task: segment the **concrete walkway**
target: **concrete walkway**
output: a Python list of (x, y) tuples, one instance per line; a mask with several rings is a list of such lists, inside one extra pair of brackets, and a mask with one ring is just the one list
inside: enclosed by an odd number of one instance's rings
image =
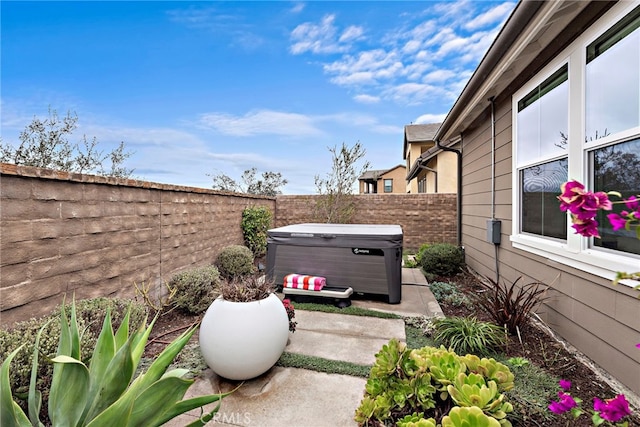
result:
[[(209, 424), (227, 426), (262, 426), (266, 427), (287, 426), (322, 427), (327, 426), (356, 426), (353, 416), (363, 396), (366, 379), (343, 375), (321, 373), (303, 369), (274, 367), (262, 376), (245, 382), (232, 394), (222, 400), (220, 410)], [(376, 352), (393, 337), (405, 341), (404, 321), (400, 319), (386, 319), (296, 310), (297, 330), (291, 336), (285, 351), (300, 354), (367, 365), (374, 364)], [(442, 312), (419, 269), (403, 269), (402, 300), (400, 304), (387, 304), (379, 301), (353, 300), (354, 306), (395, 313), (404, 316), (441, 316)], [(210, 370), (206, 370), (189, 390), (186, 398), (206, 394), (231, 391), (241, 382), (224, 380)], [(199, 412), (193, 411), (166, 424), (171, 427), (183, 426), (195, 420)]]

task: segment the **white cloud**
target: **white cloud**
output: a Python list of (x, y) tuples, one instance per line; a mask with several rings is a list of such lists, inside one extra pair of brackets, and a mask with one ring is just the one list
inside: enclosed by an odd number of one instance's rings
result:
[(446, 114), (425, 114), (420, 116), (412, 123), (415, 124), (422, 124), (439, 123), (443, 122), (446, 116)]
[(360, 94), (353, 97), (353, 99), (357, 102), (364, 104), (376, 104), (380, 102), (381, 100), (379, 96), (374, 96), (366, 94)]
[(296, 113), (291, 113), (267, 110), (259, 110), (250, 112), (242, 116), (237, 116), (225, 113), (208, 113), (201, 115), (199, 122), (201, 126), (211, 129), (223, 134), (235, 136), (241, 136), (245, 137), (266, 134), (278, 135), (292, 137), (305, 137), (322, 135), (322, 131), (315, 126), (311, 117)]
[[(334, 23), (336, 15), (330, 14), (324, 16), (321, 22), (318, 24), (308, 22), (298, 25), (291, 33), (290, 38), (292, 42), (290, 50), (294, 55), (310, 52), (316, 54), (328, 54), (348, 51), (349, 43), (343, 43), (342, 36), (338, 36), (338, 30)], [(348, 30), (347, 38), (351, 37), (357, 33), (356, 27)]]
[(350, 26), (340, 35), (339, 42), (343, 43), (361, 39), (364, 32), (362, 27), (356, 26)]
[(514, 7), (514, 2), (505, 2), (493, 8), (469, 21), (465, 24), (464, 28), (470, 30), (474, 30), (496, 23), (502, 23), (511, 13)]
[(445, 69), (439, 69), (431, 72), (423, 76), (423, 83), (434, 83), (445, 82), (450, 79), (451, 79), (457, 75), (454, 71)]
[(297, 4), (296, 2), (290, 10), (290, 12), (296, 14), (301, 12), (305, 9), (306, 5), (306, 4), (302, 2), (298, 2)]

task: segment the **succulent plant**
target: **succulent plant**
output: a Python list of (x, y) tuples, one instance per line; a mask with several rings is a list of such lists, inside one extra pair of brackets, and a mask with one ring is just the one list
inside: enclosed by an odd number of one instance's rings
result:
[(447, 416), (443, 417), (442, 422), (442, 427), (501, 427), (501, 423), (494, 418), (486, 415), (482, 410), (477, 407), (453, 407)]
[(452, 399), (458, 406), (465, 407), (470, 407), (475, 406), (479, 408), (488, 415), (492, 416), (499, 420), (505, 419), (508, 413), (513, 411), (513, 406), (509, 403), (504, 401), (504, 395), (499, 392), (497, 384), (493, 380), (486, 381), (484, 376), (480, 374), (470, 373), (469, 374), (461, 373), (452, 384), (447, 387), (449, 393)]
[(477, 356), (468, 354), (460, 359), (467, 367), (470, 372), (478, 373), (496, 382), (500, 391), (502, 392), (511, 390), (514, 386), (514, 375), (507, 366), (499, 362), (492, 358), (483, 358), (481, 359)]
[(396, 427), (437, 427), (436, 421), (432, 418), (425, 419), (423, 414), (418, 414), (414, 413), (410, 415), (407, 415), (403, 418), (397, 421)]

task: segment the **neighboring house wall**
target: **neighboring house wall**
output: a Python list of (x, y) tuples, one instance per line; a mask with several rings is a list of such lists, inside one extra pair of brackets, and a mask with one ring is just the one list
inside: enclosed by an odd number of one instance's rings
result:
[[(408, 151), (407, 158), (406, 171), (409, 171), (413, 165), (415, 161), (422, 153), (426, 151), (434, 145), (433, 143), (409, 143), (407, 151)], [(414, 194), (418, 193), (418, 180), (419, 179), (415, 178), (406, 183), (406, 192)], [(406, 175), (405, 177), (405, 183), (406, 181)]]
[[(634, 255), (588, 248), (586, 239), (575, 235), (569, 227), (565, 238), (553, 239), (522, 232), (517, 225), (519, 214), (520, 181), (513, 158), (515, 130), (513, 105), (535, 80), (546, 78), (541, 73), (549, 62), (573, 61), (569, 73), (578, 73), (584, 65), (585, 46), (599, 36), (621, 17), (622, 9), (631, 10), (637, 3), (620, 2), (605, 14), (603, 10), (612, 5), (601, 2), (523, 2), (518, 5), (524, 9), (539, 7), (544, 11), (533, 19), (531, 13), (522, 14), (520, 22), (534, 22), (540, 31), (537, 41), (532, 35), (522, 46), (522, 58), (510, 50), (508, 55), (492, 55), (491, 50), (484, 58), (512, 58), (513, 62), (506, 64), (499, 63), (492, 65), (502, 71), (483, 69), (475, 84), (473, 76), (457, 103), (462, 114), (449, 113), (438, 136), (442, 141), (462, 136), (462, 238), (468, 266), (491, 279), (499, 272), (501, 280), (511, 282), (522, 276), (522, 283), (540, 281), (550, 286), (546, 303), (537, 310), (542, 320), (556, 332), (637, 394), (640, 393), (640, 351), (634, 346), (640, 339), (640, 302), (637, 291), (624, 284), (613, 286), (611, 282), (614, 270), (638, 271), (640, 259)], [(584, 143), (581, 107), (585, 97), (581, 94), (584, 86), (574, 74), (569, 74), (569, 125), (572, 130), (565, 156), (569, 155), (568, 176), (588, 182), (590, 171), (585, 163)], [(497, 247), (487, 241), (487, 220), (493, 217), (502, 221), (501, 243)], [(637, 139), (637, 125), (610, 137), (614, 142)], [(524, 27), (514, 18), (512, 30), (500, 32), (505, 38)], [(557, 214), (560, 204), (550, 195), (549, 213)], [(525, 168), (538, 167), (537, 158), (522, 158)], [(584, 24), (602, 17), (608, 21), (606, 25), (588, 27)], [(489, 100), (493, 95), (496, 99), (493, 127)], [(541, 15), (554, 25), (536, 22)], [(584, 28), (591, 32), (586, 38), (579, 35)], [(501, 80), (496, 76), (509, 76), (516, 81)], [(638, 74), (637, 63), (627, 71)], [(533, 172), (542, 176), (546, 172), (541, 168)], [(619, 172), (638, 174), (638, 169)], [(569, 53), (561, 51), (572, 42)], [(627, 90), (638, 90), (637, 84), (629, 86)], [(532, 192), (550, 192), (533, 187)], [(556, 118), (558, 110), (546, 117)], [(492, 46), (499, 49), (503, 46), (498, 42)], [(597, 142), (589, 141), (598, 150)], [(528, 50), (537, 45), (537, 51)], [(495, 140), (491, 135), (495, 127)], [(634, 91), (632, 98), (639, 99)]]
[(382, 194), (387, 193), (385, 185), (385, 180), (392, 180), (392, 189), (391, 193), (402, 194), (406, 193), (406, 169), (403, 167), (397, 167), (393, 169), (380, 176), (377, 185), (378, 193)]
[[(49, 313), (66, 296), (80, 299), (102, 296), (134, 297), (136, 284), (150, 286), (152, 297), (164, 291), (163, 283), (176, 273), (190, 268), (212, 264), (221, 249), (230, 244), (243, 244), (241, 221), (243, 209), (250, 206), (264, 206), (274, 212), (274, 226), (313, 221), (312, 214), (317, 196), (279, 196), (275, 198), (227, 193), (206, 189), (68, 173), (0, 163), (0, 323), (4, 325)], [(401, 224), (405, 233), (404, 248), (415, 249), (425, 242), (456, 242), (455, 195), (378, 195), (355, 196), (356, 212), (353, 222)], [(433, 220), (425, 226), (422, 215), (426, 215)]]

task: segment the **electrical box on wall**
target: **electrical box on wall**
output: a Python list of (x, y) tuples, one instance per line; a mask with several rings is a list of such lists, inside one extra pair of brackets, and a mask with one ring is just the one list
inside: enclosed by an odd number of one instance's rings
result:
[(496, 245), (499, 245), (501, 241), (501, 221), (496, 219), (487, 220), (487, 241)]

